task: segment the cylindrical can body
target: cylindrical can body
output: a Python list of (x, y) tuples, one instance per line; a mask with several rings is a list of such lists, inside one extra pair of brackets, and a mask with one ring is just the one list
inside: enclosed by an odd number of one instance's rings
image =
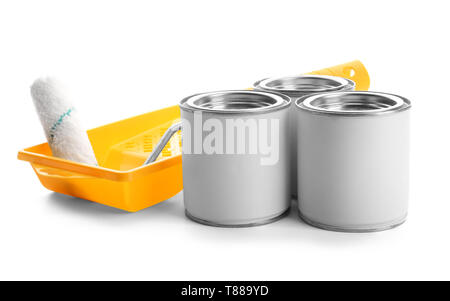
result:
[(407, 216), (409, 181), (409, 101), (396, 95), (372, 92), (336, 92), (325, 94), (318, 94), (301, 98), (296, 102), (298, 131), (298, 195), (299, 214), (309, 224), (330, 230), (357, 232), (377, 231), (391, 228), (402, 223)]
[[(298, 76), (271, 78), (261, 80), (255, 83), (254, 86), (255, 90), (274, 92), (281, 93), (288, 96), (293, 99), (316, 93), (336, 91), (345, 91), (354, 90), (355, 86), (354, 82), (348, 79), (339, 77), (322, 75), (298, 75)], [(289, 113), (289, 122), (290, 152), (289, 156), (290, 160), (290, 173), (291, 193), (295, 198), (297, 195), (297, 124), (296, 117), (297, 117), (295, 105), (293, 100)]]
[(185, 208), (187, 216), (198, 222), (216, 226), (250, 226), (271, 222), (282, 216), (290, 207), (290, 195), (288, 157), (288, 115), (290, 100), (287, 96), (270, 93), (250, 91), (220, 91), (195, 95), (184, 99), (181, 104), (183, 155), (182, 153), (184, 197)]

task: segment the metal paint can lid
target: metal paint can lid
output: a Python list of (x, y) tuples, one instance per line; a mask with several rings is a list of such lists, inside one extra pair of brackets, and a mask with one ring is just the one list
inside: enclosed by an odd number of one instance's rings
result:
[(217, 113), (250, 114), (251, 113), (263, 113), (278, 110), (289, 107), (291, 100), (288, 96), (277, 93), (247, 90), (226, 90), (222, 91), (218, 91), (196, 94), (183, 99), (180, 103), (181, 110), (210, 112)]
[(397, 95), (386, 93), (367, 91), (337, 91), (339, 92), (323, 93), (319, 93), (299, 98), (295, 103), (298, 108), (312, 113), (330, 115), (359, 116), (364, 116), (377, 115), (398, 112), (406, 110), (411, 107), (410, 101), (403, 97)]
[(282, 77), (262, 79), (254, 84), (255, 89), (286, 94), (290, 96), (301, 96), (314, 93), (327, 92), (343, 90), (353, 90), (356, 84), (351, 80), (341, 77), (321, 75), (300, 75), (296, 76)]

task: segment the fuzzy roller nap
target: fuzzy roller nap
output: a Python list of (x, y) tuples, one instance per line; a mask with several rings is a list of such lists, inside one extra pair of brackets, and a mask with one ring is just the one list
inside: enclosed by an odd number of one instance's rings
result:
[(66, 94), (61, 84), (56, 80), (52, 78), (40, 78), (35, 81), (31, 87), (31, 95), (42, 125), (44, 129), (48, 142), (54, 156), (69, 160), (87, 164), (96, 165), (97, 163), (93, 150), (86, 132), (80, 123), (77, 113)]

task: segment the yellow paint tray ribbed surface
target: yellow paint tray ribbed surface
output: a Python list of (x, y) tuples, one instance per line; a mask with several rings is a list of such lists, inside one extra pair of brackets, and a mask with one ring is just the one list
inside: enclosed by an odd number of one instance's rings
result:
[(152, 149), (157, 143), (168, 127), (179, 120), (180, 114), (178, 106), (174, 106), (152, 112), (89, 130), (88, 135), (100, 166), (92, 166), (53, 157), (49, 145), (46, 143), (27, 148), (19, 152), (18, 158), (30, 162), (43, 186), (53, 191), (89, 200), (128, 211), (134, 212), (153, 205), (173, 196), (182, 190), (181, 141), (179, 133), (173, 136), (170, 141), (156, 161), (150, 165), (142, 166)]

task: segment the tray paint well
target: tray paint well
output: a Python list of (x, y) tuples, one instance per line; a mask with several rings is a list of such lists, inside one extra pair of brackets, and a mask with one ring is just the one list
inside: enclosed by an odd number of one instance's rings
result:
[(156, 204), (173, 196), (182, 190), (181, 143), (180, 133), (175, 134), (155, 162), (146, 166), (142, 165), (154, 146), (169, 126), (178, 121), (180, 117), (178, 105), (137, 116), (89, 130), (88, 135), (100, 166), (93, 166), (53, 157), (49, 145), (45, 143), (27, 148), (18, 153), (18, 159), (30, 162), (42, 185), (50, 190), (60, 193), (89, 200), (128, 211), (134, 212)]

